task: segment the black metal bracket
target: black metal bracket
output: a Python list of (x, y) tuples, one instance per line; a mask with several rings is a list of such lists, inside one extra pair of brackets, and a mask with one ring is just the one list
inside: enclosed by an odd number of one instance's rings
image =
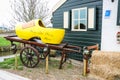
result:
[(114, 2), (114, 0), (110, 0), (113, 2)]
[(11, 50), (13, 50), (13, 54), (16, 54), (17, 50), (17, 45), (12, 42), (14, 41), (11, 41)]

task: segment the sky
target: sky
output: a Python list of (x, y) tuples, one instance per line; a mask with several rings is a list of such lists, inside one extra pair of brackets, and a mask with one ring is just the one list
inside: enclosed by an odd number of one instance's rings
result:
[(10, 8), (9, 9), (10, 5), (9, 7), (9, 1), (7, 0), (0, 0), (0, 23), (2, 23), (8, 19), (9, 18)]
[[(0, 0), (0, 25), (4, 23), (5, 24), (9, 24), (9, 22), (8, 22), (11, 18), (10, 11), (11, 13), (9, 2), (9, 0)], [(48, 6), (51, 10), (53, 7), (59, 0), (48, 0)]]

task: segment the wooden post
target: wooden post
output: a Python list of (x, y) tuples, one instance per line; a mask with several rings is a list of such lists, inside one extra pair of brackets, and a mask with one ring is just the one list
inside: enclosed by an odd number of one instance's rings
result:
[(48, 66), (49, 62), (48, 61), (49, 55), (47, 55), (46, 58), (46, 74), (48, 74), (48, 70), (49, 64)]
[[(88, 60), (89, 60), (88, 56), (89, 58), (89, 55), (85, 55), (84, 53), (83, 65), (84, 63), (83, 76), (86, 76), (88, 72), (89, 74), (90, 70), (88, 69), (89, 65)], [(87, 49), (88, 51), (93, 49), (94, 50), (98, 50), (99, 48), (99, 44), (95, 44), (97, 45), (87, 46)]]
[(17, 70), (18, 66), (17, 55), (16, 53), (15, 55), (15, 70)]
[(84, 76), (86, 76), (87, 72), (87, 60), (85, 59), (83, 59), (84, 64), (83, 75)]

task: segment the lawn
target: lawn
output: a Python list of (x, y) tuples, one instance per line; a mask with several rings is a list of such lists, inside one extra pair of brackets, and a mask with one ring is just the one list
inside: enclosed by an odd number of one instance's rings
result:
[[(0, 62), (0, 68), (3, 69), (14, 69), (15, 67), (15, 58), (9, 58), (5, 60), (6, 61)], [(23, 67), (19, 57), (17, 57), (18, 65), (17, 63), (18, 67), (18, 70), (22, 70)]]
[(0, 37), (0, 46), (9, 46), (10, 45), (10, 41), (6, 40), (4, 37)]
[[(5, 39), (4, 37), (0, 37), (0, 46), (10, 46), (11, 45), (10, 41)], [(16, 42), (14, 43), (18, 45), (19, 43), (20, 42)]]

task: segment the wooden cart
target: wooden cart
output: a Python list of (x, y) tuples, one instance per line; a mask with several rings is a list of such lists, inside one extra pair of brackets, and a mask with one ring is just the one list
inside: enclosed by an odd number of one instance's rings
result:
[(55, 50), (59, 50), (61, 53), (61, 58), (59, 68), (60, 69), (62, 68), (62, 64), (66, 61), (68, 51), (69, 53), (72, 52), (80, 53), (81, 49), (80, 47), (76, 46), (69, 45), (68, 43), (62, 43), (57, 45), (49, 44), (42, 43), (39, 39), (25, 40), (18, 38), (20, 37), (14, 36), (5, 36), (7, 37), (3, 37), (5, 38), (11, 42), (12, 47), (14, 51), (15, 54), (17, 50), (16, 48), (16, 44), (13, 43), (15, 42), (19, 42), (23, 44), (24, 45), (20, 52), (20, 58), (23, 64), (27, 67), (32, 68), (37, 67), (35, 66), (39, 63), (40, 59), (46, 59), (49, 54), (50, 54), (50, 50), (52, 49)]

